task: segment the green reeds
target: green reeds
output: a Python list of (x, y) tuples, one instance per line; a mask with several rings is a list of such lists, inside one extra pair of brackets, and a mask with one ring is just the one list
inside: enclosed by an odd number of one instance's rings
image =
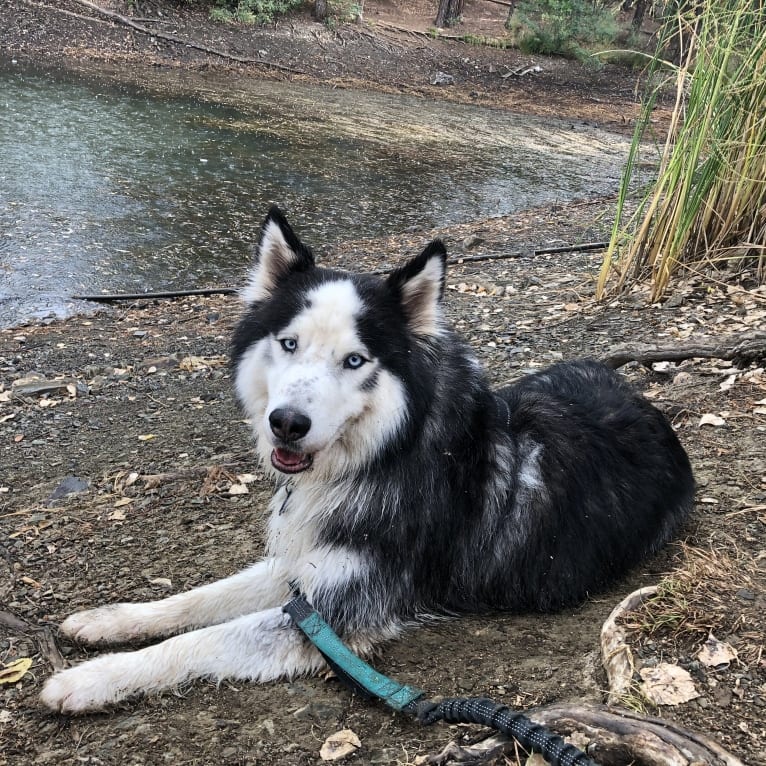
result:
[[(617, 213), (610, 243), (598, 278), (597, 297), (623, 290), (644, 279), (650, 279), (652, 302), (663, 297), (672, 277), (682, 269), (704, 274), (725, 267), (750, 272), (759, 282), (766, 282), (766, 17), (760, 3), (749, 0), (702, 0), (667, 24), (647, 75), (652, 86), (643, 104), (619, 192)], [(660, 94), (674, 76), (676, 97), (664, 146), (656, 148), (659, 161), (656, 178), (640, 189), (639, 156), (645, 150), (651, 115)], [(679, 64), (670, 64), (659, 55), (673, 40), (680, 51)], [(628, 202), (637, 195), (639, 203), (632, 214), (627, 214)]]

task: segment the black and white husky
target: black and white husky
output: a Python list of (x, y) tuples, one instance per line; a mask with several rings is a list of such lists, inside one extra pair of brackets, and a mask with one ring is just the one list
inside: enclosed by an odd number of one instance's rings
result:
[(137, 651), (107, 654), (53, 675), (41, 694), (49, 708), (69, 713), (100, 709), (134, 694), (162, 690), (199, 677), (268, 681), (316, 671), (324, 662), (280, 609), (297, 587), (357, 652), (369, 652), (378, 642), (398, 636), (405, 627), (434, 616), (493, 610), (551, 610), (578, 603), (668, 542), (692, 507), (694, 484), (688, 459), (667, 420), (612, 372), (592, 360), (559, 364), (493, 393), (472, 351), (444, 322), (441, 303), (445, 276), (445, 248), (437, 241), (385, 279), (320, 268), (276, 208), (264, 222), (254, 267), (242, 294), (248, 307), (234, 335), (233, 354), (237, 395), (252, 422), (258, 453), (278, 485), (270, 507), (266, 558), (238, 575), (155, 602), (107, 606), (71, 615), (60, 628), (65, 635), (85, 644), (109, 644), (179, 634)]

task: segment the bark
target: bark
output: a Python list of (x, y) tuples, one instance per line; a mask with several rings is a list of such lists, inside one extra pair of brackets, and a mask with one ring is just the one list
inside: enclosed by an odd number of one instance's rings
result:
[(694, 358), (714, 358), (730, 361), (743, 366), (753, 362), (766, 359), (766, 333), (749, 333), (741, 335), (724, 337), (715, 342), (691, 342), (685, 345), (675, 345), (668, 347), (660, 347), (653, 345), (644, 345), (632, 346), (622, 345), (615, 347), (601, 360), (606, 366), (615, 369), (633, 361), (646, 365), (662, 361), (681, 361)]
[(640, 30), (642, 25), (647, 5), (647, 0), (636, 0), (634, 15), (631, 24), (632, 28), (636, 31)]
[(315, 0), (313, 11), (313, 17), (318, 21), (323, 21), (327, 19), (328, 13), (328, 5), (327, 0)]
[(465, 0), (440, 0), (435, 23), (436, 28), (441, 28), (454, 25), (459, 19), (463, 11)]

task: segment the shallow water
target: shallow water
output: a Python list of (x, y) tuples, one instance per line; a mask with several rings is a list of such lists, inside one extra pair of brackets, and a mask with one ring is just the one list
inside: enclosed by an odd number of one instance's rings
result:
[(437, 227), (615, 189), (627, 146), (623, 137), (569, 123), (408, 97), (174, 71), (91, 72), (86, 76), (54, 71), (43, 72), (8, 62), (0, 67), (0, 326), (71, 313), (84, 307), (67, 296), (80, 292), (162, 290), (237, 283), (269, 203), (280, 203), (306, 242), (318, 244), (398, 232), (415, 225)]

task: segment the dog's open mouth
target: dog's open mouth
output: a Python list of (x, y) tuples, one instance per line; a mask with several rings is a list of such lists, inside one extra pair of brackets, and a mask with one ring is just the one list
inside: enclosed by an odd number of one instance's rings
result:
[(310, 468), (313, 463), (313, 455), (295, 452), (282, 448), (275, 448), (271, 454), (271, 464), (278, 470), (284, 473), (292, 474), (301, 472)]

